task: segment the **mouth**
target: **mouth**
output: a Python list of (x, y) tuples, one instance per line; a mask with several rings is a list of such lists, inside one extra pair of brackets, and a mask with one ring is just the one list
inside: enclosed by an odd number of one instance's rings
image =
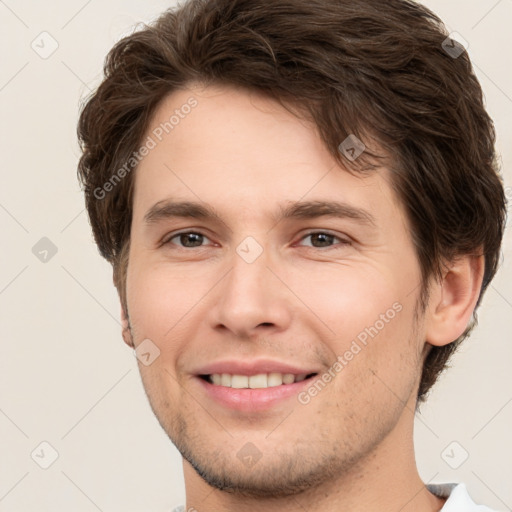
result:
[(230, 374), (205, 374), (197, 375), (196, 381), (200, 386), (202, 393), (210, 400), (224, 409), (228, 409), (246, 413), (253, 413), (276, 410), (277, 405), (281, 405), (287, 400), (296, 399), (301, 390), (312, 384), (318, 373), (300, 374), (284, 374), (272, 372), (252, 375)]
[(317, 375), (317, 373), (303, 374), (298, 374), (271, 372), (273, 373), (262, 373), (250, 376), (238, 374), (219, 373), (206, 375), (199, 375), (199, 378), (215, 386), (220, 386), (237, 389), (263, 389), (292, 384), (297, 382), (301, 382)]

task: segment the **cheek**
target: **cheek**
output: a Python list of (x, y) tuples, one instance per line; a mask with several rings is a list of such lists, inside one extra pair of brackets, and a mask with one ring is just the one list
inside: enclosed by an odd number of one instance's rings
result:
[(144, 351), (144, 344), (149, 339), (154, 344), (157, 355), (148, 365), (143, 363), (143, 356), (138, 362), (139, 371), (148, 398), (155, 415), (161, 419), (167, 417), (164, 411), (174, 409), (174, 405), (180, 402), (180, 386), (176, 384), (175, 362), (183, 348), (176, 340), (185, 338), (178, 332), (183, 328), (185, 315), (190, 309), (188, 297), (193, 294), (189, 284), (187, 288), (185, 280), (173, 275), (167, 275), (158, 268), (147, 263), (139, 264), (136, 256), (131, 259), (127, 277), (127, 299), (130, 324), (136, 348), (140, 346), (139, 353)]
[(159, 355), (148, 367), (139, 362), (139, 370), (149, 397), (155, 407), (162, 408), (172, 395), (171, 403), (180, 403), (180, 384), (184, 385), (184, 376), (179, 366), (180, 361), (190, 348), (190, 340), (196, 339), (196, 330), (199, 325), (197, 314), (198, 309), (219, 274), (205, 271), (201, 275), (181, 268), (178, 272), (176, 266), (149, 263), (142, 258), (133, 257), (127, 276), (127, 294), (128, 308), (133, 336), (136, 348), (144, 340), (149, 339), (158, 347)]
[(352, 264), (320, 267), (316, 270), (310, 269), (303, 273), (309, 278), (295, 278), (291, 287), (304, 304), (321, 320), (327, 330), (327, 337), (346, 341), (355, 338), (367, 328), (378, 322), (379, 330), (383, 329), (381, 315), (384, 315), (386, 320), (395, 316), (396, 310), (392, 308), (395, 303), (400, 302), (400, 291), (395, 281), (390, 276), (374, 266)]
[(136, 331), (138, 340), (142, 337), (158, 340), (164, 340), (167, 336), (171, 336), (185, 317), (201, 299), (205, 292), (198, 284), (202, 281), (196, 275), (192, 280), (189, 273), (181, 269), (178, 273), (170, 267), (166, 268), (159, 265), (144, 264), (138, 265), (138, 260), (134, 257), (133, 265), (129, 268), (127, 278), (127, 300), (132, 328)]
[(302, 286), (297, 279), (294, 284), (298, 296), (307, 298), (307, 306), (321, 322), (313, 320), (321, 330), (317, 332), (322, 336), (331, 356), (331, 370), (336, 376), (332, 390), (336, 394), (329, 397), (337, 403), (342, 402), (350, 409), (349, 403), (365, 404), (382, 411), (384, 406), (393, 408), (400, 405), (400, 400), (407, 400), (420, 368), (419, 352), (420, 341), (414, 331), (414, 306), (416, 297), (406, 286), (406, 282), (375, 267), (363, 269), (344, 267), (331, 270), (325, 276), (314, 274)]
[(409, 305), (405, 306), (396, 301), (378, 320), (370, 320), (366, 326), (348, 340), (339, 343), (337, 353), (341, 355), (343, 368), (336, 383), (336, 394), (341, 397), (345, 396), (348, 402), (357, 403), (366, 410), (373, 410), (375, 416), (390, 417), (401, 410), (404, 404), (408, 401), (421, 372), (420, 340), (414, 328), (413, 310)]

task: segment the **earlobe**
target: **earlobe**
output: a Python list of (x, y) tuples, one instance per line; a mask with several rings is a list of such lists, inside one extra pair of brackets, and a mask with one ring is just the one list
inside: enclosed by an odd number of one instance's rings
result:
[(444, 346), (456, 340), (466, 329), (470, 321), (480, 293), (484, 271), (484, 255), (463, 255), (450, 264), (444, 274), (442, 281), (433, 284), (431, 298), (427, 309), (426, 328), (426, 339), (429, 344), (436, 346)]
[(130, 329), (129, 321), (126, 313), (125, 312), (123, 307), (121, 307), (121, 316), (122, 332), (122, 336), (124, 341), (129, 347), (134, 348), (134, 345)]

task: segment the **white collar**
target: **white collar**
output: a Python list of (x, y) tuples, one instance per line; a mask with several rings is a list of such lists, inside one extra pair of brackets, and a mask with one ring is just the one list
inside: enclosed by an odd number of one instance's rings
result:
[(442, 484), (426, 484), (429, 491), (441, 498), (448, 498), (440, 512), (494, 512), (489, 508), (482, 505), (478, 505), (474, 503), (469, 494), (464, 483), (446, 483)]

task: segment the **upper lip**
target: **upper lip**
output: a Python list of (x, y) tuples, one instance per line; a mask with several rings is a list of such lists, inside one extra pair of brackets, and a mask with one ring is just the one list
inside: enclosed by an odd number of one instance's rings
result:
[(194, 374), (201, 375), (222, 374), (223, 373), (249, 376), (266, 373), (277, 373), (298, 375), (303, 374), (319, 373), (319, 370), (309, 365), (296, 366), (278, 361), (265, 359), (247, 361), (239, 360), (226, 360), (214, 362), (204, 366), (198, 369)]

